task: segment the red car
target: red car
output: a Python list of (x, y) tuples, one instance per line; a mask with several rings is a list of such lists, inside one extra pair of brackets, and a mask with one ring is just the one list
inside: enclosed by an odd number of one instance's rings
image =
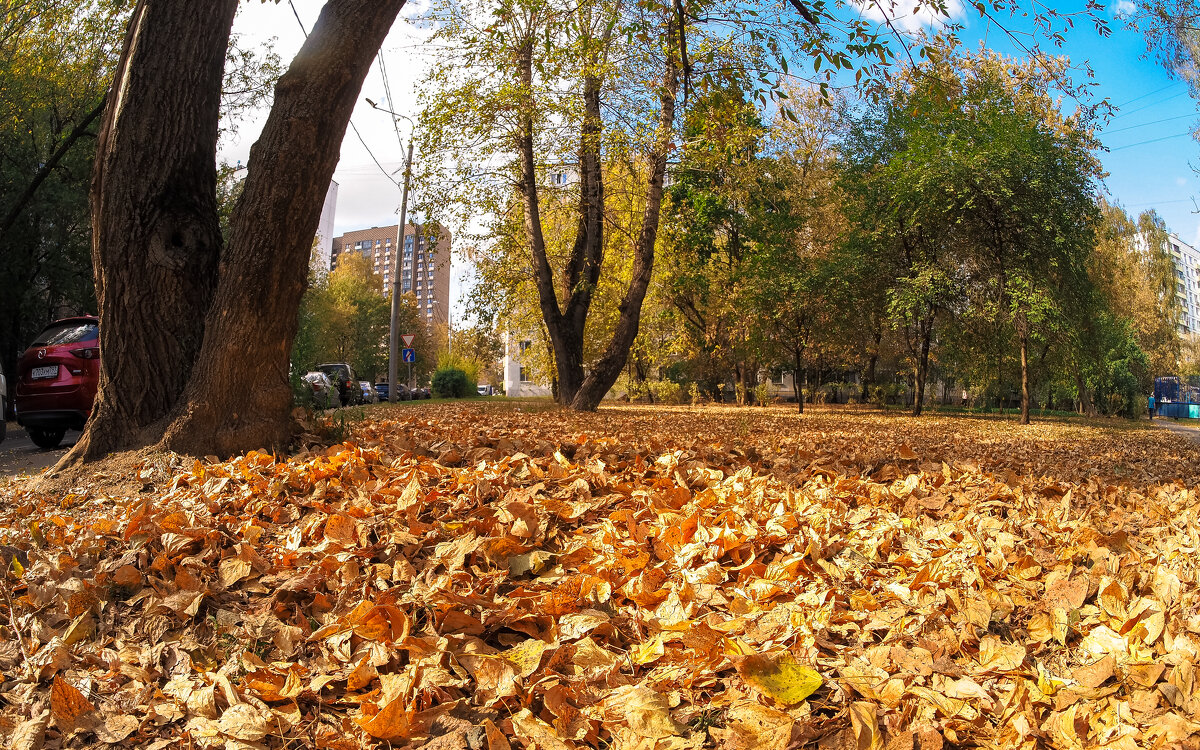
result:
[(91, 316), (81, 316), (56, 321), (45, 328), (21, 357), (17, 366), (14, 404), (18, 423), (26, 428), (32, 441), (40, 447), (47, 449), (58, 447), (67, 429), (82, 430), (91, 413), (97, 390), (99, 366), (98, 318)]

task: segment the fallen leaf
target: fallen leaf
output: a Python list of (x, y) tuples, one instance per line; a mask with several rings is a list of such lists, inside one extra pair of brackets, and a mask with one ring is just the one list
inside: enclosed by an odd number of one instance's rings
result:
[(783, 705), (794, 705), (806, 699), (824, 683), (820, 674), (811, 668), (800, 665), (789, 652), (776, 652), (764, 654), (757, 654), (736, 659), (734, 663), (739, 674), (746, 682)]

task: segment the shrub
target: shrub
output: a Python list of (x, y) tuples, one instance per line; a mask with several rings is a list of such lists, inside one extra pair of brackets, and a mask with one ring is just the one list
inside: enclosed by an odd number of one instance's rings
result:
[(469, 378), (467, 373), (461, 369), (452, 367), (437, 369), (432, 379), (431, 388), (434, 396), (441, 398), (464, 398), (476, 394), (476, 386)]
[(758, 383), (754, 389), (754, 399), (757, 404), (764, 407), (770, 404), (771, 396), (771, 383), (764, 381)]
[(699, 406), (702, 402), (702, 398), (699, 386), (695, 381), (689, 384), (688, 390), (691, 406)]
[(668, 380), (654, 381), (648, 383), (649, 390), (656, 402), (666, 404), (682, 404), (684, 399), (683, 389), (678, 383)]

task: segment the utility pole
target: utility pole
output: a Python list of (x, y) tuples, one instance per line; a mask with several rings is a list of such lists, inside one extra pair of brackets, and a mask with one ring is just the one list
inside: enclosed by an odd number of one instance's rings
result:
[[(389, 352), (388, 378), (389, 386), (389, 403), (395, 403), (397, 399), (397, 388), (399, 332), (398, 328), (400, 285), (406, 217), (413, 153), (413, 140), (410, 136), (404, 170), (404, 177), (401, 208), (398, 226), (398, 233), (393, 270), (393, 286), (391, 298)], [(411, 364), (409, 368), (411, 378)]]

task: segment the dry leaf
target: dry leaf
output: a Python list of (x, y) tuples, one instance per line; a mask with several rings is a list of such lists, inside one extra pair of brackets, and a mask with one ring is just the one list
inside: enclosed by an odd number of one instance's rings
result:
[(57, 724), (68, 731), (75, 726), (81, 717), (95, 710), (93, 704), (76, 688), (64, 679), (57, 676), (53, 679), (50, 692), (50, 699), (51, 713)]
[(822, 685), (823, 681), (819, 673), (796, 662), (788, 651), (748, 656), (739, 658), (734, 662), (738, 672), (746, 682), (783, 705), (793, 705), (806, 699)]

